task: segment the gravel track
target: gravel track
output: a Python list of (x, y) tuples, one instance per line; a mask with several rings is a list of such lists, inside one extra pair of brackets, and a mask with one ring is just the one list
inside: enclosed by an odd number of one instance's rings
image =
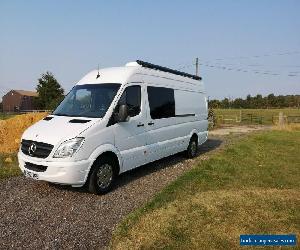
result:
[(108, 245), (112, 232), (117, 224), (126, 215), (149, 200), (156, 193), (191, 167), (195, 161), (207, 158), (207, 152), (217, 149), (222, 143), (221, 139), (214, 138), (209, 140), (200, 147), (198, 158), (191, 160), (185, 159), (182, 154), (176, 154), (121, 175), (115, 189), (106, 195), (100, 196), (90, 194), (82, 188), (75, 188), (53, 185), (43, 182), (32, 181), (23, 177), (16, 177), (0, 181), (0, 249), (71, 249), (101, 249)]

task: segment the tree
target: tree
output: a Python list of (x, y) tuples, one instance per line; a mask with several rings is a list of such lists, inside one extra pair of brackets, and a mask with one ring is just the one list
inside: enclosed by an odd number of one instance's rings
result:
[(223, 99), (221, 103), (222, 103), (223, 108), (228, 109), (226, 108), (230, 108), (230, 102), (229, 98), (224, 98), (226, 99)]
[(246, 98), (246, 108), (252, 108), (252, 98), (250, 94), (248, 94)]
[(47, 71), (45, 74), (42, 74), (41, 78), (38, 79), (38, 84), (36, 89), (38, 93), (38, 97), (36, 99), (36, 103), (39, 109), (47, 109), (51, 110), (55, 108), (63, 98), (64, 96), (64, 90), (55, 78), (53, 74), (52, 73)]
[(221, 104), (219, 100), (209, 100), (208, 104), (209, 108), (221, 108)]
[(241, 98), (236, 98), (233, 102), (233, 107), (236, 108), (244, 108), (244, 100)]
[(273, 93), (271, 95), (270, 93), (267, 97), (268, 108), (269, 107), (274, 107), (275, 105), (275, 97)]

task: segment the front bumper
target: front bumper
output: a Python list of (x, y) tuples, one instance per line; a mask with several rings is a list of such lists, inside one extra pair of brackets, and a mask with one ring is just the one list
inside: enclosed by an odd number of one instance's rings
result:
[[(38, 160), (27, 156), (20, 152), (18, 154), (19, 167), (23, 173), (25, 169), (38, 175), (38, 180), (39, 180), (66, 185), (78, 186), (82, 186), (85, 184), (88, 174), (90, 168), (93, 163), (89, 160), (84, 160), (72, 162), (65, 162), (59, 161), (55, 162), (38, 159)], [(48, 168), (44, 172), (40, 172), (34, 171), (30, 169), (25, 168), (25, 162), (38, 165), (46, 166)]]

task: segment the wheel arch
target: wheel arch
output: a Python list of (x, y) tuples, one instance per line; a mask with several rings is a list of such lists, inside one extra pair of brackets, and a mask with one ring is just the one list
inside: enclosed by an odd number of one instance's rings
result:
[(94, 151), (90, 156), (89, 158), (91, 159), (91, 163), (86, 175), (85, 179), (85, 183), (86, 183), (93, 167), (95, 162), (100, 158), (105, 156), (110, 157), (115, 161), (117, 169), (117, 174), (119, 174), (122, 167), (122, 161), (120, 152), (112, 145), (108, 144), (104, 145), (102, 145), (95, 150)]
[(190, 140), (193, 138), (197, 138), (198, 143), (199, 145), (199, 140), (198, 131), (195, 129), (193, 129), (190, 134)]

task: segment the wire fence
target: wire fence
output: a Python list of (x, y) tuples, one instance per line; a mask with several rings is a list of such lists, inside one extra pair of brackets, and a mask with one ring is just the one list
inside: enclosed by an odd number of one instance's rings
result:
[[(215, 119), (217, 124), (258, 124), (262, 125), (273, 124), (278, 124), (280, 118), (280, 114), (276, 115), (268, 116), (264, 116), (251, 113), (245, 113), (247, 114), (237, 115), (216, 115)], [(282, 118), (284, 122), (288, 124), (293, 123), (300, 123), (300, 115), (282, 115)]]

